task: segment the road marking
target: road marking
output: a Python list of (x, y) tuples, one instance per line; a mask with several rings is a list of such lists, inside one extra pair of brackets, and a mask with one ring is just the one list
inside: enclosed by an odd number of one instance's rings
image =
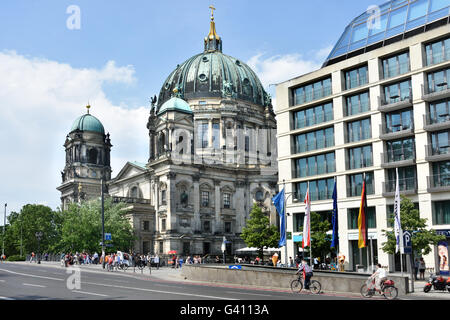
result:
[(262, 296), (273, 297), (272, 295), (260, 294), (253, 293), (249, 293), (237, 292), (227, 291), (227, 293), (234, 294), (249, 295)]
[(8, 272), (14, 274), (19, 275), (32, 277), (37, 278), (52, 280), (59, 281), (65, 281), (65, 279), (56, 278), (41, 276), (34, 275), (22, 273), (12, 271), (3, 269), (0, 269), (0, 271)]
[(46, 288), (46, 286), (38, 285), (33, 284), (23, 283), (24, 286), (28, 286), (37, 287)]
[(91, 295), (99, 296), (108, 297), (108, 295), (101, 294), (95, 293), (86, 292), (73, 290), (72, 292), (84, 294)]
[(4, 297), (0, 296), (0, 299), (3, 300), (15, 300), (12, 298)]
[(5, 282), (5, 280), (0, 280), (0, 282)]

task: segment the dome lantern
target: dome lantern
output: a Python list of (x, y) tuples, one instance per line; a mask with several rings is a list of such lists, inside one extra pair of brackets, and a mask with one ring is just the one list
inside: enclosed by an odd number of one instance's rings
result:
[(211, 12), (210, 32), (209, 32), (208, 36), (204, 39), (205, 52), (212, 52), (217, 51), (222, 52), (222, 41), (220, 37), (217, 34), (215, 26), (214, 15), (214, 10), (217, 10), (213, 7), (215, 6), (210, 6)]

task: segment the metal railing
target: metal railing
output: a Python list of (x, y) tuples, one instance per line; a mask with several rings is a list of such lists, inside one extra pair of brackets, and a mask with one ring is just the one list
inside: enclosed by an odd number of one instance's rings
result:
[(450, 174), (444, 173), (442, 174), (432, 175), (427, 177), (428, 185), (429, 188), (437, 188), (450, 187)]
[(125, 197), (113, 196), (113, 203), (126, 203), (145, 204), (150, 204), (150, 200), (149, 199), (137, 198), (129, 197)]
[(414, 128), (413, 119), (411, 119), (411, 123), (408, 124), (410, 125), (405, 125), (397, 124), (399, 125), (394, 125), (390, 127), (387, 126), (386, 123), (382, 123), (379, 128), (380, 128), (380, 134), (384, 135), (388, 134), (392, 134), (397, 133), (409, 131), (414, 131)]
[(310, 92), (301, 94), (295, 94), (294, 99), (295, 105), (299, 105), (307, 103), (316, 100), (329, 96), (332, 94), (332, 90), (331, 86), (326, 86), (328, 87), (322, 87), (316, 91), (313, 87)]
[[(405, 191), (416, 191), (417, 189), (417, 180), (416, 176), (411, 178), (407, 178), (399, 179), (399, 190), (400, 192)], [(388, 180), (390, 181), (386, 181), (383, 185), (383, 193), (395, 193), (396, 189), (396, 180)]]
[(334, 112), (327, 112), (325, 113), (321, 113), (321, 117), (316, 114), (312, 116), (306, 117), (302, 119), (300, 119), (296, 118), (294, 122), (294, 130), (301, 129), (312, 126), (317, 125), (331, 121), (334, 119)]
[(402, 105), (405, 104), (412, 104), (412, 97), (413, 97), (412, 93), (412, 89), (411, 88), (407, 94), (403, 93), (400, 93), (400, 95), (395, 95), (386, 97), (385, 93), (381, 93), (379, 97), (379, 105), (383, 107), (384, 106), (388, 106), (400, 104)]
[(394, 151), (387, 152), (381, 153), (381, 156), (382, 164), (386, 164), (395, 162), (406, 161), (411, 160), (412, 161), (416, 159), (416, 155), (415, 148), (403, 148), (401, 154), (394, 154)]
[(443, 146), (438, 146), (430, 144), (425, 146), (426, 152), (426, 157), (437, 156), (442, 155), (446, 155), (450, 154), (450, 141), (448, 141), (447, 145)]
[(442, 80), (437, 80), (439, 81), (432, 80), (431, 83), (428, 83), (428, 86), (422, 85), (422, 94), (423, 96), (436, 93), (445, 93), (450, 90), (450, 85), (448, 81)]

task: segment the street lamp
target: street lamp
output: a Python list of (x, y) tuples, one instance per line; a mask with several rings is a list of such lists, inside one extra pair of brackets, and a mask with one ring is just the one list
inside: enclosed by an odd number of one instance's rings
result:
[(38, 258), (38, 262), (36, 263), (40, 264), (40, 241), (42, 238), (43, 233), (41, 232), (36, 232), (35, 235), (38, 241), (38, 253), (37, 251)]
[(7, 203), (5, 203), (4, 216), (4, 223), (2, 233), (2, 238), (3, 242), (2, 247), (2, 259), (4, 255), (5, 242), (4, 244), (5, 235), (6, 221), (6, 211)]
[[(286, 205), (288, 198), (295, 194), (294, 192), (289, 192), (287, 193), (285, 192), (284, 207), (284, 219), (285, 227), (284, 225), (286, 243), (285, 248), (285, 264), (287, 268), (288, 266), (288, 262), (287, 243), (287, 216), (289, 216), (286, 210)], [(293, 198), (293, 202), (297, 204), (298, 200), (297, 198)], [(283, 187), (285, 191), (285, 189), (285, 181), (283, 178)], [(287, 198), (286, 196), (287, 194)]]
[(103, 177), (101, 180), (101, 207), (102, 225), (102, 266), (104, 270), (105, 268), (105, 237), (104, 218), (104, 194)]

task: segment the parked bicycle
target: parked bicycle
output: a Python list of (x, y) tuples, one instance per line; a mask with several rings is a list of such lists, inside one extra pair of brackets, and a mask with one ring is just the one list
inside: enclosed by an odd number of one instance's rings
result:
[(361, 295), (366, 298), (370, 298), (376, 295), (383, 295), (386, 299), (391, 300), (396, 299), (398, 295), (398, 289), (396, 288), (393, 280), (386, 280), (381, 283), (381, 290), (377, 290), (375, 287), (375, 279), (371, 279), (369, 278), (363, 285), (360, 290)]
[[(304, 286), (304, 280), (303, 273), (300, 273), (299, 277), (296, 279), (291, 281), (291, 282), (290, 286), (293, 293), (299, 293), (303, 290)], [(315, 280), (311, 280), (310, 282), (309, 289), (312, 293), (316, 294), (320, 294), (321, 290), (321, 284), (319, 281)]]

